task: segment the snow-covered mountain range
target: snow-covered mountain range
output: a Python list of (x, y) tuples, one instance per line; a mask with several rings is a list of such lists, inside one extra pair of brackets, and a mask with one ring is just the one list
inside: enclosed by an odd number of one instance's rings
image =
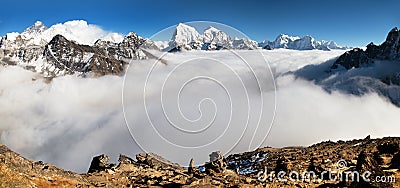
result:
[(21, 33), (15, 32), (8, 33), (0, 39), (0, 59), (3, 64), (19, 65), (25, 68), (41, 73), (47, 77), (52, 77), (61, 75), (78, 73), (81, 74), (94, 73), (95, 75), (116, 74), (121, 74), (124, 66), (132, 59), (146, 59), (150, 54), (144, 49), (161, 50), (171, 52), (185, 50), (218, 50), (229, 49), (252, 50), (262, 47), (265, 49), (282, 48), (301, 50), (321, 49), (319, 50), (340, 49), (344, 48), (337, 46), (335, 42), (317, 41), (309, 36), (301, 38), (284, 35), (280, 35), (275, 41), (271, 42), (265, 41), (261, 43), (245, 38), (233, 38), (223, 31), (213, 27), (209, 27), (200, 34), (194, 27), (181, 23), (176, 26), (175, 31), (169, 41), (158, 41), (154, 42), (148, 39), (143, 38), (132, 32), (124, 36), (118, 33), (113, 33), (107, 32), (95, 25), (88, 24), (85, 20), (75, 20), (53, 25), (49, 28), (39, 21), (30, 26)]
[[(228, 34), (214, 27), (210, 27), (204, 30), (203, 34), (201, 34), (193, 27), (180, 23), (176, 28), (172, 38), (168, 43), (168, 46), (162, 46), (165, 51), (193, 50), (209, 50), (232, 49), (243, 49), (250, 50), (260, 48), (271, 50), (277, 48), (281, 48), (299, 50), (311, 50), (316, 49), (321, 50), (342, 49), (349, 49), (338, 45), (333, 41), (318, 41), (310, 36), (305, 36), (301, 38), (296, 36), (289, 36), (281, 33), (274, 41), (265, 40), (258, 43), (255, 41), (245, 38), (240, 39), (236, 38), (232, 39)], [(165, 44), (160, 42), (159, 42), (161, 44)]]
[(21, 33), (9, 33), (2, 37), (0, 43), (0, 60), (1, 64), (18, 65), (30, 70), (41, 73), (46, 77), (53, 77), (68, 74), (91, 74), (99, 76), (107, 74), (123, 74), (124, 64), (128, 63), (130, 59), (140, 59), (147, 58), (144, 49), (159, 49), (152, 41), (143, 38), (132, 32), (124, 36), (117, 33), (108, 33), (97, 26), (87, 24), (87, 21), (78, 20), (54, 25), (48, 28), (42, 23), (38, 21)]
[(280, 34), (274, 41), (270, 41), (266, 40), (259, 43), (260, 44), (258, 45), (264, 49), (273, 50), (271, 49), (281, 48), (299, 50), (311, 50), (316, 49), (320, 50), (341, 49), (348, 49), (348, 47), (343, 47), (338, 45), (333, 41), (323, 41), (325, 40), (319, 41), (315, 40), (313, 37), (309, 36), (300, 37), (296, 36), (291, 36), (284, 34)]

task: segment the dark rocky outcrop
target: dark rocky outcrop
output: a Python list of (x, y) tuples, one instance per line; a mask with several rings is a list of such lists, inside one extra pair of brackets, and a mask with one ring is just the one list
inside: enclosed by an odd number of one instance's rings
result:
[[(102, 51), (98, 48), (85, 45), (80, 45), (68, 40), (61, 35), (57, 35), (45, 46), (44, 55), (48, 63), (53, 64), (57, 70), (64, 71), (68, 74), (79, 73), (88, 73), (90, 72), (97, 76), (100, 76), (108, 74), (122, 74), (124, 67), (125, 62), (123, 61), (117, 60), (111, 56), (109, 56)], [(49, 69), (48, 72), (52, 72)]]
[(396, 26), (388, 34), (385, 41), (380, 45), (378, 46), (372, 43), (368, 44), (365, 51), (359, 48), (355, 48), (347, 52), (338, 58), (331, 68), (336, 70), (340, 65), (347, 69), (358, 68), (363, 66), (367, 66), (372, 63), (376, 60), (400, 60), (400, 32)]
[(209, 162), (205, 164), (205, 167), (206, 173), (211, 174), (217, 173), (221, 173), (225, 172), (225, 171), (227, 167), (227, 162), (223, 155), (220, 151), (215, 151), (217, 152), (213, 152), (208, 156), (210, 157), (210, 161)]
[(383, 143), (377, 146), (377, 148), (380, 154), (394, 154), (399, 151), (399, 143), (395, 142), (386, 142), (384, 143)]
[(400, 171), (400, 152), (396, 153), (392, 158), (390, 164), (390, 168), (395, 169), (399, 169)]
[(363, 50), (359, 48), (355, 48), (351, 50), (346, 52), (338, 58), (331, 68), (334, 69), (338, 68), (339, 64), (340, 65), (347, 69), (363, 67), (361, 66), (367, 66), (373, 62), (368, 56), (368, 54)]
[[(383, 170), (378, 163), (374, 158), (372, 154), (362, 151), (359, 155), (357, 159), (357, 165), (355, 170), (360, 174), (359, 181), (355, 181), (350, 185), (353, 187), (394, 187), (389, 184), (390, 183), (382, 182), (375, 182), (377, 176), (382, 177), (386, 176), (388, 174), (385, 174)], [(365, 177), (362, 175), (366, 173), (371, 174)]]
[(108, 164), (108, 163), (110, 159), (107, 155), (103, 154), (92, 158), (91, 164), (89, 168), (88, 173), (90, 173), (104, 171), (107, 169), (111, 169), (112, 165)]
[(158, 50), (158, 47), (151, 41), (147, 39), (143, 38), (139, 36), (135, 33), (134, 32), (130, 32), (129, 34), (124, 37), (123, 41), (119, 43), (115, 43), (107, 41), (98, 40), (93, 46), (97, 47), (102, 50), (106, 54), (118, 60), (131, 59), (143, 59), (147, 58), (146, 54), (141, 50), (143, 49)]
[(273, 50), (274, 48), (270, 45), (268, 44), (264, 46), (263, 49), (269, 50)]
[(378, 48), (380, 50), (376, 57), (381, 59), (394, 60), (399, 60), (400, 58), (400, 32), (397, 27), (394, 27), (389, 33), (386, 39)]

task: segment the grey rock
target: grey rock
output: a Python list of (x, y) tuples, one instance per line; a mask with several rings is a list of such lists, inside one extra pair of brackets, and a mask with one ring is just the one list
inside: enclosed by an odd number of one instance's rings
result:
[(137, 154), (136, 157), (137, 161), (140, 163), (148, 165), (153, 168), (156, 169), (161, 169), (159, 168), (167, 169), (165, 168), (179, 169), (183, 169), (181, 166), (166, 159), (156, 154), (152, 153), (140, 153), (142, 154)]

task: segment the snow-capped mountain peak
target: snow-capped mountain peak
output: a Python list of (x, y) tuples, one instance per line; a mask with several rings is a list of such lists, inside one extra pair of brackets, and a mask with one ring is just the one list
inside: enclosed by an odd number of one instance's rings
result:
[(318, 45), (319, 47), (319, 42), (315, 41), (316, 40), (312, 37), (308, 35), (306, 36), (305, 36), (296, 40), (292, 41), (287, 45), (289, 45), (291, 49), (305, 50), (309, 50), (316, 49)]
[(199, 34), (195, 28), (185, 24), (181, 23), (179, 23), (176, 27), (173, 35), (169, 45), (171, 49), (178, 48), (183, 48), (188, 50), (193, 49), (201, 49), (203, 37)]
[(222, 30), (220, 30), (212, 26), (209, 26), (206, 30), (205, 28), (205, 31), (208, 30), (217, 32)]
[(41, 21), (36, 21), (33, 25), (24, 30), (25, 31), (21, 34), (24, 36), (38, 35), (39, 34), (43, 32), (48, 29)]
[(296, 36), (290, 36), (285, 34), (282, 34), (278, 35), (274, 42), (274, 43), (273, 47), (276, 48), (288, 48), (288, 44), (296, 40), (300, 39), (300, 37)]
[(259, 44), (255, 41), (251, 40), (247, 38), (243, 38), (241, 39), (235, 38), (235, 40), (233, 40), (232, 45), (234, 49), (238, 49), (245, 50), (245, 49), (252, 50), (257, 49), (258, 45)]
[(205, 30), (204, 31), (204, 42), (207, 43), (211, 43), (213, 42), (218, 43), (222, 42), (231, 41), (231, 37), (222, 31), (211, 26)]
[(188, 44), (188, 43), (200, 41), (202, 38), (202, 37), (197, 31), (194, 27), (180, 23), (177, 26), (172, 40), (176, 42), (176, 44)]
[(207, 44), (208, 45), (207, 48), (208, 50), (221, 49), (221, 48), (230, 49), (232, 46), (232, 41), (230, 36), (224, 32), (218, 29), (211, 26), (210, 27), (205, 30), (204, 29), (203, 38), (203, 42)]
[(173, 51), (188, 50), (196, 49), (194, 50), (209, 50), (232, 49), (257, 49), (258, 43), (254, 41), (250, 40), (246, 38), (239, 39), (235, 38), (234, 40), (227, 34), (221, 30), (211, 26), (204, 30), (202, 35), (198, 33), (195, 28), (181, 23), (176, 26), (176, 27), (168, 48), (164, 49), (171, 52)]

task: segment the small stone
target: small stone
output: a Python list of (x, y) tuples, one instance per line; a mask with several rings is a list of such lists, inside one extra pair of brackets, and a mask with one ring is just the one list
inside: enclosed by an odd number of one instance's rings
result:
[(189, 163), (188, 172), (190, 174), (199, 172), (198, 171), (196, 167), (195, 167), (193, 158), (192, 158)]
[(245, 179), (246, 183), (250, 184), (252, 181), (253, 180), (249, 177), (245, 177), (247, 178)]
[(134, 162), (134, 160), (133, 159), (122, 154), (120, 154), (118, 161), (120, 164), (133, 164)]

